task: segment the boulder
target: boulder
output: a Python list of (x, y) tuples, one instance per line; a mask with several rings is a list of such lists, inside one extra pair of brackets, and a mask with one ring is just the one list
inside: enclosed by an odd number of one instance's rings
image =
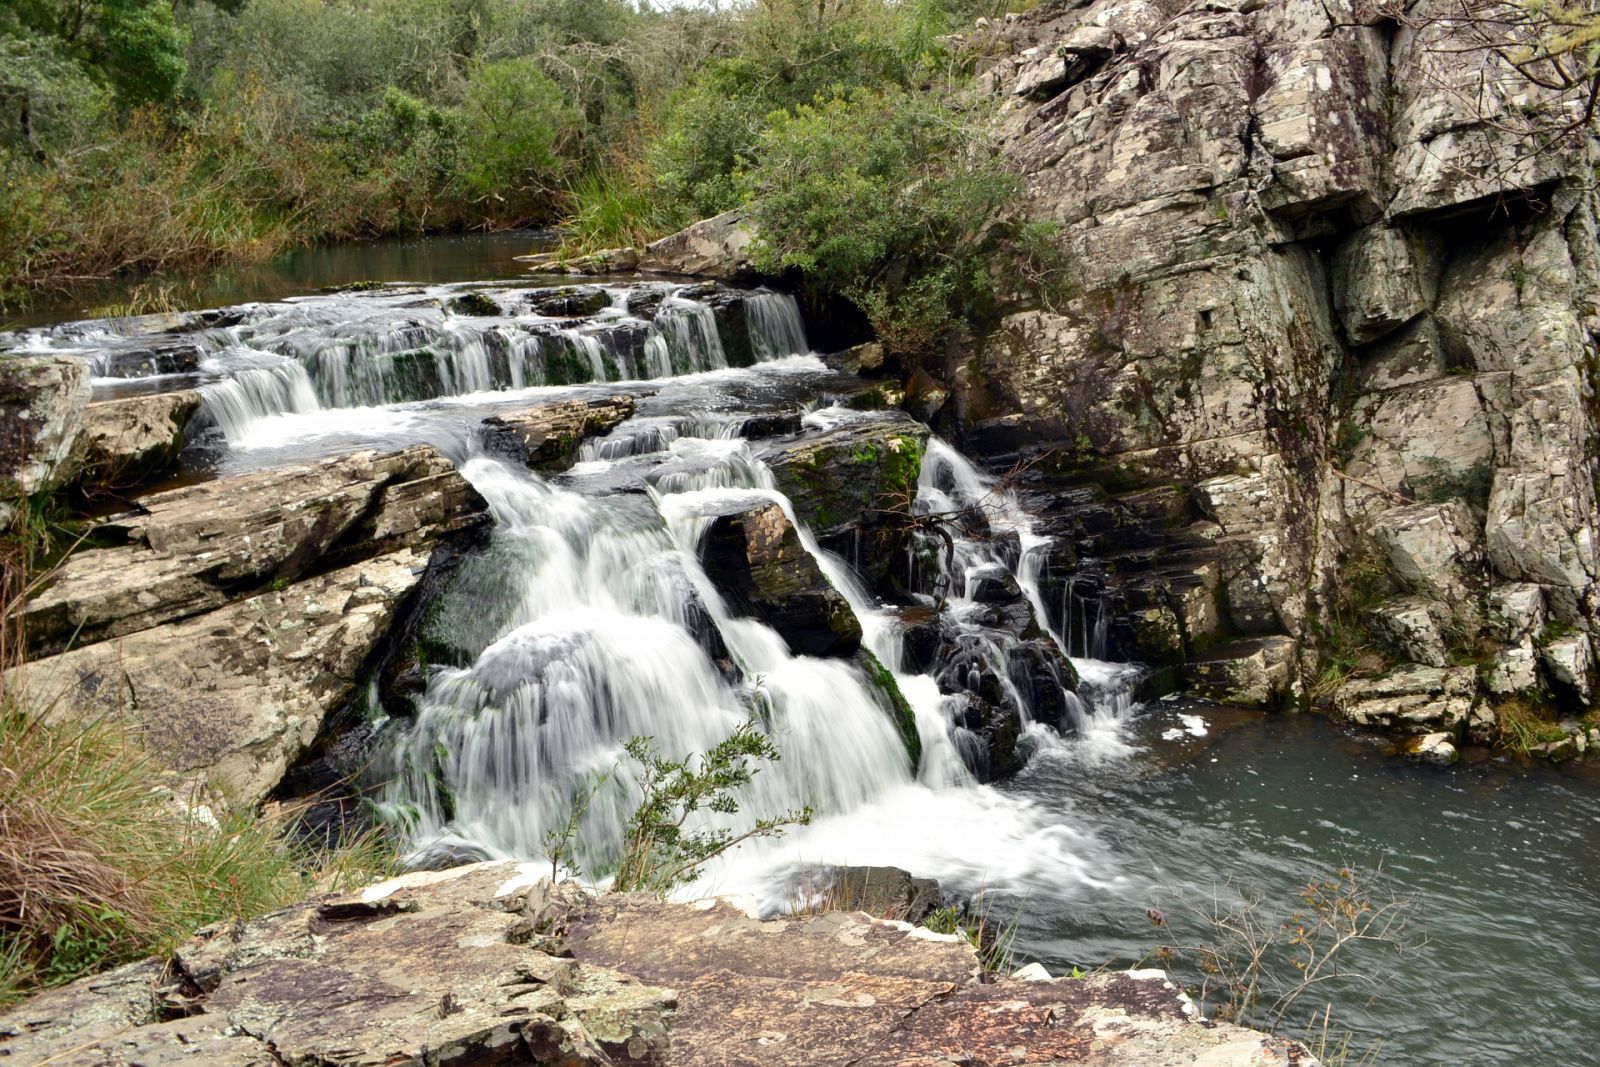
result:
[(58, 718), (89, 719), (106, 716), (128, 719), (148, 750), (166, 767), (199, 781), (230, 804), (250, 806), (266, 797), (313, 741), (328, 714), (349, 701), (362, 680), (362, 668), (427, 568), (428, 553), (407, 548), (312, 577), (279, 591), (266, 592), (195, 616), (34, 661), (7, 673), (7, 686), (23, 684), (39, 713)]
[(749, 502), (736, 499), (716, 505), (714, 517), (700, 544), (700, 556), (706, 571), (734, 613), (756, 617), (780, 633), (796, 655), (849, 656), (860, 647), (862, 628), (845, 598), (831, 585), (803, 544), (781, 507), (768, 501)]
[(1459, 736), (1474, 706), (1477, 684), (1473, 668), (1436, 668), (1417, 665), (1399, 668), (1379, 678), (1348, 678), (1333, 698), (1335, 711), (1343, 719), (1356, 725), (1383, 729), (1399, 733), (1423, 735), (1442, 732), (1454, 737)]
[(1484, 680), (1485, 686), (1492, 694), (1505, 695), (1529, 691), (1539, 686), (1538, 663), (1531, 645), (1524, 645), (1497, 649), (1493, 663)]
[(1084, 25), (1071, 30), (1048, 54), (1018, 57), (1020, 66), (1013, 91), (1016, 96), (1048, 99), (1081, 80), (1123, 47), (1120, 35), (1102, 26)]
[(761, 452), (779, 488), (791, 501), (796, 517), (815, 534), (824, 547), (860, 564), (858, 569), (873, 587), (885, 591), (895, 575), (902, 575), (909, 532), (897, 517), (908, 516), (917, 488), (929, 428), (900, 412), (861, 413), (825, 430), (808, 432), (797, 439), (771, 442)]
[(1391, 571), (1410, 588), (1457, 606), (1466, 606), (1479, 583), (1483, 557), (1479, 524), (1464, 503), (1453, 501), (1439, 504), (1414, 504), (1392, 509), (1377, 518), (1370, 527), (1371, 536), (1383, 547)]
[(536, 314), (555, 317), (580, 317), (594, 315), (610, 305), (610, 294), (600, 286), (584, 285), (531, 290), (521, 295), (529, 310)]
[(1423, 762), (1445, 765), (1455, 764), (1459, 759), (1459, 753), (1454, 744), (1454, 735), (1446, 732), (1435, 732), (1411, 739), (1402, 746), (1402, 753), (1410, 758)]
[(1448, 622), (1451, 613), (1445, 604), (1422, 597), (1405, 597), (1386, 602), (1370, 612), (1370, 619), (1375, 631), (1389, 642), (1395, 649), (1413, 662), (1443, 668), (1448, 663), (1440, 625), (1441, 620)]
[(676, 233), (650, 243), (639, 258), (637, 267), (646, 272), (707, 277), (723, 280), (734, 280), (748, 277), (754, 272), (750, 256), (754, 235), (743, 209), (737, 209), (695, 223)]
[(636, 408), (636, 398), (630, 395), (616, 395), (587, 400), (569, 400), (541, 403), (517, 412), (494, 416), (483, 420), (484, 449), (491, 454), (522, 463), (531, 469), (547, 473), (559, 472), (570, 467), (576, 458), (578, 447), (585, 438), (606, 433), (632, 416)]
[(399, 549), (417, 547), (485, 521), (485, 503), (444, 456), (428, 445), (391, 453), (361, 452), (326, 460), (193, 484), (140, 498), (134, 511), (108, 519), (96, 529), (97, 538), (117, 545), (73, 553), (58, 567), (50, 583), (24, 606), (23, 622), (34, 655), (127, 634), (209, 611), (262, 586), (283, 587), (310, 575)]
[(996, 706), (975, 693), (967, 692), (944, 697), (945, 712), (959, 731), (954, 736), (956, 747), (966, 766), (979, 782), (988, 783), (1005, 779), (1020, 771), (1026, 762), (1026, 753), (1019, 748), (1022, 729), (1020, 713), (1011, 702)]
[(883, 367), (885, 360), (885, 352), (881, 343), (875, 341), (860, 344), (838, 352), (827, 354), (821, 357), (829, 367), (850, 374), (859, 374), (865, 371), (877, 371)]
[(919, 924), (941, 903), (940, 883), (933, 879), (917, 877), (900, 868), (881, 866), (839, 866), (818, 868), (802, 872), (790, 881), (790, 891), (799, 898), (803, 907), (816, 908), (820, 905), (831, 911), (861, 912), (876, 918)]
[(85, 360), (64, 356), (22, 356), (0, 355), (0, 425), (6, 429), (0, 435), (0, 521), (0, 526), (9, 525), (13, 501), (58, 488), (76, 476), (82, 460), (85, 411), (90, 398), (90, 366)]
[(200, 392), (184, 390), (89, 403), (85, 412), (85, 453), (82, 480), (85, 485), (120, 486), (134, 484), (173, 465), (183, 447), (188, 420), (201, 406)]
[(1591, 702), (1594, 667), (1591, 639), (1587, 634), (1575, 633), (1556, 638), (1539, 649), (1539, 658), (1554, 681), (1567, 690), (1585, 707)]
[(1488, 628), (1495, 639), (1509, 644), (1537, 636), (1543, 631), (1546, 621), (1543, 592), (1538, 585), (1531, 583), (1516, 583), (1492, 588), (1488, 595)]
[(1384, 225), (1361, 229), (1346, 240), (1336, 252), (1333, 263), (1334, 301), (1351, 344), (1364, 344), (1381, 337), (1429, 308), (1431, 295), (1425, 290), (1429, 277), (1413, 240), (1404, 232)]
[(1274, 708), (1281, 706), (1290, 695), (1294, 678), (1293, 667), (1298, 645), (1291, 639), (1282, 635), (1244, 639), (1214, 647), (1201, 658), (1190, 662), (1184, 668), (1187, 689), (1192, 693), (1213, 700), (1245, 707)]

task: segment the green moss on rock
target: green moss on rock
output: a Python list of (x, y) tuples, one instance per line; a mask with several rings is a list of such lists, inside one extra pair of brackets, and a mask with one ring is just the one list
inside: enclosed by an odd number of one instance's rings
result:
[(922, 749), (914, 711), (898, 685), (893, 675), (871, 651), (864, 648), (857, 654), (857, 662), (864, 674), (869, 688), (900, 736), (907, 753), (909, 769), (914, 777), (917, 773), (921, 762)]

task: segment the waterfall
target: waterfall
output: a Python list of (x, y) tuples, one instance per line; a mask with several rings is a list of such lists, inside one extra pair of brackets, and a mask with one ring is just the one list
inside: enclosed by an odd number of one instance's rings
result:
[[(280, 414), (313, 412), (321, 407), (306, 370), (298, 361), (238, 346), (227, 350), (226, 378), (201, 386), (203, 412), (221, 429), (228, 441), (241, 439), (249, 427), (259, 421)], [(221, 371), (221, 360), (203, 365), (214, 371)]]
[(792, 295), (769, 292), (756, 292), (745, 299), (746, 324), (753, 352), (758, 362), (807, 352), (808, 347), (803, 324), (797, 303)]
[(1040, 582), (1050, 538), (1037, 532), (1035, 521), (1011, 492), (983, 473), (952, 447), (936, 437), (930, 439), (919, 477), (917, 508), (921, 514), (956, 514), (973, 509), (985, 516), (991, 529), (1016, 534), (1019, 550), (1015, 568), (1009, 566), (994, 543), (955, 536), (955, 564), (950, 578), (964, 581), (958, 600), (970, 598), (975, 583), (998, 571), (1012, 573), (1039, 622), (1061, 653), (1070, 659), (1083, 682), (1078, 693), (1065, 693), (1068, 710), (1080, 735), (1120, 746), (1120, 730), (1133, 713), (1132, 689), (1141, 672), (1135, 666), (1104, 661), (1111, 613), (1105, 603), (1098, 604), (1092, 629), (1085, 620), (1077, 628), (1082, 637), (1079, 651), (1074, 651), (1070, 600), (1059, 621), (1047, 608)]
[(713, 310), (708, 306), (676, 296), (664, 298), (654, 324), (665, 337), (673, 371), (680, 374), (726, 368), (728, 364)]
[[(514, 604), (510, 628), (465, 670), (441, 670), (429, 683), (419, 716), (399, 748), (398, 777), (388, 797), (392, 809), (405, 808), (414, 842), (466, 841), (499, 855), (539, 855), (547, 832), (565, 819), (573, 798), (591, 776), (616, 767), (629, 737), (650, 736), (666, 755), (677, 757), (709, 748), (760, 707), (779, 743), (784, 758), (760, 772), (743, 799), (747, 811), (773, 813), (809, 805), (822, 815), (853, 811), (883, 789), (910, 781), (900, 740), (855, 667), (847, 662), (792, 656), (781, 636), (758, 622), (730, 617), (698, 562), (695, 546), (703, 524), (693, 506), (724, 491), (696, 488), (657, 496), (660, 510), (642, 507), (637, 498), (589, 497), (480, 456), (462, 470), (489, 503), (503, 550), (519, 564), (504, 577)], [(623, 773), (618, 787), (599, 794), (583, 823), (584, 862), (602, 866), (620, 850), (625, 817), (639, 798)], [(746, 680), (735, 684), (723, 678), (690, 629), (701, 612), (715, 620)]]

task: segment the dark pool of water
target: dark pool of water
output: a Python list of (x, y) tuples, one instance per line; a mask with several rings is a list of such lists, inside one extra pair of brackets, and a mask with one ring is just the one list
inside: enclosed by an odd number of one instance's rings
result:
[(1204, 738), (1175, 743), (1159, 740), (1174, 714), (1167, 708), (1136, 729), (1138, 752), (1121, 758), (1070, 750), (1039, 761), (1007, 787), (1093, 827), (1116, 858), (1117, 882), (1105, 889), (1040, 887), (1021, 907), (1018, 940), (1023, 952), (1055, 970), (1142, 959), (1162, 938), (1145, 913), (1151, 905), (1174, 911), (1163, 884), (1201, 901), (1230, 880), (1286, 903), (1328, 863), (1381, 868), (1399, 890), (1415, 896), (1411, 931), (1428, 942), (1403, 958), (1371, 952), (1357, 961), (1388, 977), (1376, 994), (1357, 983), (1329, 987), (1302, 1000), (1302, 1016), (1332, 1001), (1332, 1029), (1354, 1032), (1354, 1046), (1377, 1049), (1373, 1063), (1409, 1065), (1600, 1064), (1600, 769), (1590, 764), (1532, 766), (1499, 759), (1440, 769), (1405, 762), (1315, 716), (1247, 716), (1221, 709), (1198, 709), (1213, 727)]
[(476, 233), (348, 243), (298, 249), (266, 262), (190, 273), (127, 277), (87, 285), (66, 296), (39, 299), (25, 312), (0, 314), (0, 322), (10, 326), (37, 326), (97, 316), (97, 308), (125, 304), (139, 293), (164, 293), (180, 310), (200, 309), (254, 301), (278, 300), (363, 281), (436, 283), (499, 280), (527, 275), (527, 266), (515, 257), (554, 247), (554, 235), (549, 230), (520, 230), (497, 233)]

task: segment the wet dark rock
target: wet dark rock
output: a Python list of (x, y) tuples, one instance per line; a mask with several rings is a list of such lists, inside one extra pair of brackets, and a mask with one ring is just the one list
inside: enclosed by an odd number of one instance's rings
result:
[(579, 444), (586, 438), (607, 432), (633, 415), (637, 400), (628, 394), (585, 400), (568, 400), (538, 404), (518, 412), (495, 416), (483, 420), (484, 449), (490, 454), (522, 463), (531, 469), (549, 473), (568, 469), (575, 460)]
[(526, 293), (523, 297), (530, 311), (542, 315), (557, 317), (582, 317), (596, 314), (608, 306), (610, 302), (609, 294), (601, 287), (585, 285), (533, 290)]
[(920, 768), (922, 748), (915, 712), (900, 688), (894, 676), (871, 651), (863, 648), (856, 653), (856, 660), (866, 679), (869, 690), (897, 732), (906, 751), (909, 772), (915, 777)]
[(853, 562), (861, 576), (883, 596), (903, 596), (898, 584), (912, 536), (905, 520), (915, 496), (928, 429), (908, 416), (897, 412), (858, 416), (832, 429), (805, 434), (796, 440), (771, 443), (762, 453), (779, 487), (792, 501), (797, 517), (814, 532), (823, 546)]
[(754, 440), (798, 434), (803, 430), (803, 414), (797, 411), (754, 414), (746, 418), (741, 426), (740, 435), (750, 440)]
[(767, 502), (741, 503), (734, 501), (724, 506), (705, 535), (700, 552), (706, 571), (734, 612), (757, 617), (778, 631), (797, 655), (849, 656), (859, 647), (863, 630), (844, 597), (827, 581), (780, 507)]
[(748, 367), (756, 363), (756, 355), (750, 330), (747, 304), (750, 293), (718, 289), (707, 295), (706, 300), (713, 310), (720, 341), (729, 365), (733, 367)]
[(941, 626), (938, 614), (931, 608), (911, 607), (900, 610), (900, 620), (902, 628), (902, 656), (904, 669), (910, 673), (931, 673), (937, 658), (941, 637)]
[(900, 868), (887, 866), (834, 866), (805, 870), (790, 881), (796, 896), (813, 905), (824, 904), (832, 911), (862, 912), (871, 917), (920, 924), (941, 903), (942, 895), (938, 880), (917, 877)]
[(469, 291), (448, 301), (446, 307), (457, 314), (486, 317), (503, 315), (503, 309), (495, 299), (486, 293), (475, 291)]
[(127, 348), (111, 348), (100, 357), (97, 373), (103, 376), (129, 379), (196, 372), (203, 356), (202, 348), (192, 341), (179, 338), (150, 338), (149, 343)]
[(991, 782), (1010, 777), (1026, 764), (1026, 753), (1020, 750), (1021, 718), (1015, 705), (997, 706), (971, 692), (945, 698), (953, 704), (951, 719), (967, 736), (957, 735), (958, 748), (969, 769), (980, 782)]

